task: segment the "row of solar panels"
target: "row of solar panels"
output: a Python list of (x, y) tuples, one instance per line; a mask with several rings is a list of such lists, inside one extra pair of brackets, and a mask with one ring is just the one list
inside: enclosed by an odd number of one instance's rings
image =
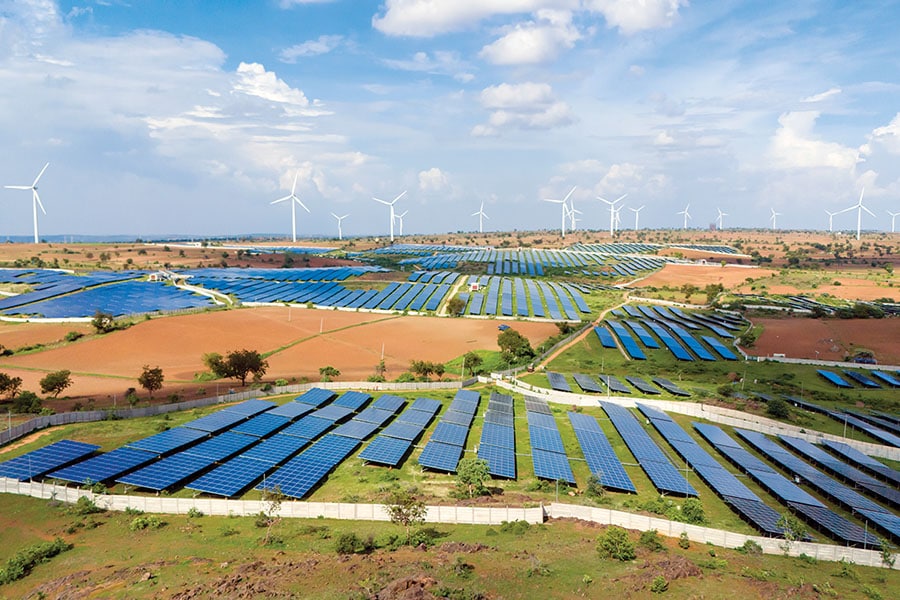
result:
[[(598, 375), (599, 381), (606, 387), (602, 387), (590, 374), (573, 373), (572, 377), (580, 389), (586, 393), (632, 394), (632, 390), (617, 377), (612, 375)], [(658, 377), (651, 379), (658, 387), (637, 376), (625, 376), (625, 380), (637, 389), (640, 393), (650, 395), (658, 395), (665, 391), (680, 397), (690, 397), (691, 394), (666, 378)], [(574, 392), (563, 374), (547, 371), (549, 386), (554, 390), (569, 393)]]
[(486, 293), (480, 291), (460, 294), (460, 298), (466, 302), (460, 314), (507, 316), (531, 316), (556, 320), (581, 320), (581, 313), (587, 314), (591, 312), (589, 307), (579, 291), (568, 284), (549, 283), (530, 279), (470, 276), (468, 283), (470, 288), (487, 289)]
[[(867, 375), (861, 372), (846, 369), (841, 370), (844, 376), (852, 380), (864, 388), (869, 389), (881, 389), (885, 386), (895, 388), (900, 386), (900, 375), (878, 370), (867, 371)], [(854, 386), (840, 375), (831, 371), (823, 369), (818, 369), (817, 373), (831, 384), (842, 389), (853, 389)]]
[(455, 472), (459, 461), (462, 456), (470, 428), (480, 403), (480, 396), (478, 392), (467, 390), (459, 390), (448, 408), (444, 413), (419, 457), (418, 461), (421, 466), (432, 469), (445, 472)]
[[(541, 276), (547, 268), (576, 269), (602, 267), (608, 265), (621, 264), (623, 254), (609, 251), (596, 251), (584, 247), (578, 250), (557, 249), (518, 249), (514, 250), (474, 249), (464, 252), (444, 252), (436, 254), (402, 251), (394, 254), (413, 254), (417, 257), (401, 260), (399, 264), (413, 264), (429, 270), (454, 269), (460, 262), (479, 263), (485, 264), (492, 274), (515, 273)], [(665, 257), (629, 257), (625, 259), (637, 270), (656, 269), (673, 260)]]
[(884, 413), (880, 416), (871, 415), (852, 411), (835, 411), (793, 396), (784, 395), (786, 400), (796, 406), (812, 412), (824, 414), (845, 425), (863, 432), (882, 443), (896, 447), (900, 447), (900, 432), (897, 428), (900, 423), (894, 416)]
[(517, 474), (516, 467), (514, 417), (514, 405), (512, 396), (492, 392), (489, 399), (477, 453), (478, 458), (487, 462), (489, 472), (492, 476), (510, 479), (515, 479)]
[(381, 267), (371, 266), (345, 266), (343, 267), (296, 268), (267, 269), (263, 268), (206, 268), (178, 270), (179, 274), (184, 276), (234, 280), (261, 280), (281, 282), (298, 281), (341, 281), (357, 276), (372, 272), (384, 272), (388, 270)]

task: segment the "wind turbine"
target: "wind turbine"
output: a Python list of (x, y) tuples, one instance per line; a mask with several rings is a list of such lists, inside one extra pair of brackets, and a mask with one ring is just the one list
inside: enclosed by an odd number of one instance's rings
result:
[(833, 216), (840, 214), (846, 211), (829, 212), (831, 211), (826, 210), (825, 211), (829, 218), (829, 227), (828, 231), (833, 233)]
[(290, 201), (291, 206), (292, 226), (292, 240), (295, 244), (297, 240), (296, 233), (296, 205), (298, 204), (309, 213), (311, 211), (304, 205), (295, 193), (298, 174), (295, 174), (291, 191), (289, 195), (271, 202), (270, 204), (276, 204), (285, 201)]
[(729, 215), (720, 210), (722, 209), (717, 208), (718, 215), (717, 219), (718, 229), (720, 230), (724, 229), (724, 216), (725, 216)]
[(684, 217), (683, 224), (683, 229), (687, 229), (688, 220), (692, 218), (688, 211), (689, 211), (689, 204), (687, 204), (684, 210), (675, 213)]
[(484, 202), (482, 201), (479, 211), (475, 212), (471, 216), (479, 216), (479, 233), (483, 233), (483, 219), (489, 219), (488, 215), (483, 211), (484, 206)]
[(396, 215), (396, 218), (399, 223), (399, 236), (403, 236), (403, 219), (408, 212), (408, 210), (400, 214)]
[(615, 209), (614, 222), (614, 228), (616, 232), (620, 229), (620, 216), (621, 210), (626, 207), (623, 205)]
[(37, 210), (39, 206), (41, 210), (46, 216), (46, 212), (42, 204), (37, 191), (38, 187), (37, 186), (38, 182), (49, 165), (48, 161), (44, 166), (33, 182), (30, 186), (22, 186), (8, 185), (3, 187), (8, 189), (31, 190), (33, 198), (33, 213), (34, 235), (34, 243), (39, 243), (38, 224), (38, 217)]
[(561, 237), (565, 237), (565, 225), (568, 208), (567, 203), (569, 199), (574, 192), (577, 187), (573, 187), (569, 192), (562, 200), (556, 199), (544, 199), (544, 201), (554, 203), (561, 204)]
[(857, 204), (852, 206), (845, 210), (849, 211), (857, 208), (858, 215), (857, 224), (857, 232), (856, 239), (860, 241), (861, 225), (861, 216), (863, 209), (872, 216), (876, 216), (870, 210), (862, 205), (863, 198), (864, 192), (864, 187), (862, 190)]
[(338, 226), (339, 240), (342, 240), (342, 220), (348, 217), (350, 215), (349, 214), (341, 216), (336, 215), (335, 213), (331, 213), (331, 215), (335, 218), (336, 218)]
[(900, 212), (894, 213), (893, 213), (889, 211), (885, 211), (892, 217), (891, 226), (891, 233), (895, 233), (895, 220), (896, 216), (900, 215)]
[(646, 206), (642, 205), (641, 207), (636, 209), (634, 208), (629, 207), (629, 210), (633, 211), (635, 214), (635, 222), (634, 229), (638, 231), (639, 218), (639, 214), (641, 210)]
[(627, 193), (621, 196), (613, 201), (606, 200), (605, 198), (598, 196), (597, 198), (602, 201), (609, 205), (610, 209), (610, 233), (611, 239), (614, 235), (615, 221), (616, 216), (616, 212), (615, 205), (626, 197), (627, 197)]
[(372, 199), (385, 205), (389, 206), (390, 210), (390, 239), (392, 243), (394, 240), (394, 223), (395, 219), (394, 204), (408, 192), (404, 191), (402, 193), (395, 197), (392, 201), (388, 202), (375, 197)]
[[(571, 198), (570, 201), (569, 213), (570, 217), (570, 230), (574, 232), (576, 228), (576, 226), (578, 219), (576, 215), (584, 214), (581, 211), (576, 209), (574, 205), (574, 198)], [(574, 187), (572, 191), (574, 191)]]
[(771, 212), (771, 217), (770, 217), (772, 229), (776, 229), (776, 218), (782, 214), (777, 212), (773, 209), (775, 208), (770, 208)]

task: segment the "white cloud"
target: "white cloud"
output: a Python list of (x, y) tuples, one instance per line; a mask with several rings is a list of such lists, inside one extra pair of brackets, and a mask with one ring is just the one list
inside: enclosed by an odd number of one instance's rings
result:
[(587, 0), (586, 7), (595, 11), (602, 13), (609, 26), (617, 28), (623, 33), (627, 35), (644, 30), (669, 27), (677, 16), (679, 7), (688, 5), (687, 0)]
[(314, 116), (324, 114), (323, 110), (312, 108), (316, 103), (311, 103), (302, 91), (291, 87), (282, 80), (278, 78), (274, 72), (267, 71), (263, 65), (256, 63), (246, 63), (240, 62), (236, 72), (237, 77), (234, 86), (234, 90), (252, 96), (280, 104), (288, 114), (295, 116)]
[(897, 113), (888, 125), (874, 129), (869, 137), (869, 142), (865, 147), (864, 154), (870, 154), (872, 151), (872, 145), (877, 144), (883, 146), (892, 154), (900, 154), (900, 113)]
[(654, 139), (653, 144), (656, 146), (668, 146), (674, 144), (674, 138), (666, 131), (660, 131)]
[(550, 86), (544, 83), (527, 82), (520, 84), (510, 84), (506, 83), (486, 88), (481, 92), (480, 99), (482, 106), (493, 111), (489, 116), (488, 123), (475, 126), (471, 133), (478, 137), (499, 135), (503, 129), (511, 128), (530, 129), (549, 129), (570, 124), (575, 120), (568, 104), (557, 100)]
[(537, 14), (537, 21), (528, 21), (503, 30), (505, 35), (494, 42), (482, 48), (479, 56), (492, 63), (502, 65), (535, 64), (555, 59), (562, 50), (572, 48), (581, 35), (571, 22), (571, 13), (564, 11), (541, 10)]
[(859, 151), (834, 142), (829, 142), (815, 139), (813, 130), (820, 113), (816, 111), (800, 111), (781, 114), (778, 120), (780, 126), (771, 139), (769, 151), (775, 167), (787, 169), (824, 167), (850, 170), (854, 168), (859, 158)]
[(385, 0), (384, 13), (380, 16), (376, 15), (372, 21), (374, 27), (387, 35), (418, 37), (431, 37), (438, 34), (461, 30), (493, 15), (507, 15), (529, 13), (549, 5), (574, 5), (578, 2), (574, 0), (552, 2), (547, 0)]
[(448, 186), (449, 182), (448, 175), (435, 166), (427, 170), (419, 172), (418, 179), (419, 189), (423, 191), (440, 191)]
[(281, 51), (280, 56), (281, 61), (287, 63), (296, 63), (298, 58), (315, 56), (328, 53), (337, 48), (343, 39), (342, 35), (323, 35), (314, 40), (309, 40), (300, 44), (294, 45)]
[(613, 164), (595, 187), (595, 192), (599, 195), (620, 194), (628, 192), (639, 187), (643, 180), (643, 167), (632, 163), (623, 163), (621, 164)]
[(474, 75), (468, 72), (469, 66), (461, 60), (457, 52), (447, 51), (435, 51), (431, 56), (426, 52), (417, 52), (409, 59), (402, 60), (396, 59), (384, 59), (384, 64), (392, 68), (405, 71), (429, 73), (430, 74), (450, 76), (461, 82), (467, 82), (474, 79)]
[(836, 95), (841, 94), (842, 90), (839, 88), (831, 88), (824, 92), (817, 94), (801, 99), (801, 103), (815, 103), (820, 102), (826, 99)]

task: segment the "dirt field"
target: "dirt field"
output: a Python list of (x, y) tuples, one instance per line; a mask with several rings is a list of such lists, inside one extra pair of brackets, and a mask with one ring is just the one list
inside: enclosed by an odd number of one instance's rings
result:
[(0, 321), (0, 346), (13, 350), (27, 346), (32, 346), (36, 344), (49, 344), (63, 340), (66, 334), (72, 331), (76, 331), (85, 335), (93, 333), (93, 329), (89, 324), (81, 323), (13, 323)]
[[(868, 280), (841, 276), (834, 279), (841, 281), (841, 285), (820, 285), (813, 289), (809, 287), (804, 288), (791, 285), (783, 285), (775, 284), (766, 286), (769, 294), (794, 295), (803, 293), (817, 295), (828, 294), (835, 297), (850, 300), (875, 300), (883, 298), (900, 298), (900, 290), (895, 287), (889, 287), (885, 284)], [(739, 288), (736, 292), (749, 294), (754, 293), (748, 285)]]
[[(497, 321), (389, 315), (279, 307), (261, 307), (163, 318), (140, 323), (126, 330), (33, 354), (0, 358), (0, 370), (23, 379), (23, 389), (39, 389), (38, 382), (48, 371), (66, 369), (73, 371), (74, 384), (65, 393), (73, 397), (122, 395), (127, 387), (137, 386), (136, 378), (145, 364), (162, 367), (168, 384), (158, 395), (164, 395), (179, 382), (190, 382), (195, 374), (205, 370), (200, 357), (207, 352), (224, 352), (245, 348), (271, 354), (266, 380), (306, 376), (315, 381), (320, 367), (333, 366), (342, 372), (340, 379), (364, 379), (372, 374), (380, 359), (383, 345), (388, 378), (392, 378), (407, 370), (411, 360), (448, 361), (472, 349), (496, 349)], [(513, 326), (535, 344), (559, 332), (553, 323), (516, 322)], [(220, 383), (224, 387), (236, 386), (233, 381)], [(217, 385), (206, 383), (207, 393)]]
[(867, 319), (860, 320), (793, 318), (777, 319), (753, 319), (754, 324), (762, 325), (764, 329), (754, 348), (747, 349), (749, 353), (761, 356), (770, 356), (775, 353), (784, 353), (787, 357), (843, 361), (845, 355), (861, 348), (873, 351), (880, 364), (900, 365), (900, 319)]
[(769, 277), (777, 272), (769, 269), (736, 266), (706, 265), (682, 265), (668, 264), (659, 271), (638, 282), (630, 287), (659, 287), (668, 286), (677, 288), (685, 284), (692, 284), (702, 288), (707, 285), (721, 283), (727, 290), (744, 283), (747, 277), (755, 279)]

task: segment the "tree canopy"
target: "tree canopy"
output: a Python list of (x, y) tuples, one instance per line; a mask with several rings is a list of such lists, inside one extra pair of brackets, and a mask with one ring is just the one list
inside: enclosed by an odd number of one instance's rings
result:
[(59, 396), (60, 393), (72, 384), (71, 372), (68, 370), (61, 370), (48, 374), (40, 380), (41, 391), (46, 394), (53, 394), (54, 398)]
[(474, 458), (465, 458), (460, 460), (457, 466), (457, 487), (460, 495), (470, 498), (487, 494), (488, 490), (484, 484), (490, 477), (488, 464), (486, 460)]
[(22, 378), (10, 376), (6, 373), (0, 372), (0, 396), (4, 395), (9, 398), (15, 396), (18, 392), (22, 383)]
[(251, 372), (255, 379), (259, 379), (265, 375), (269, 364), (258, 351), (244, 349), (229, 352), (225, 357), (218, 353), (208, 353), (203, 356), (203, 360), (207, 367), (218, 377), (239, 379), (243, 387), (246, 383), (246, 379)]
[(152, 397), (153, 392), (162, 388), (164, 377), (163, 370), (158, 366), (151, 369), (148, 365), (144, 365), (142, 373), (138, 378), (138, 382), (149, 394)]
[(498, 336), (498, 345), (501, 350), (501, 355), (508, 363), (515, 363), (535, 357), (535, 352), (531, 346), (527, 338), (514, 329), (510, 328), (501, 332)]

